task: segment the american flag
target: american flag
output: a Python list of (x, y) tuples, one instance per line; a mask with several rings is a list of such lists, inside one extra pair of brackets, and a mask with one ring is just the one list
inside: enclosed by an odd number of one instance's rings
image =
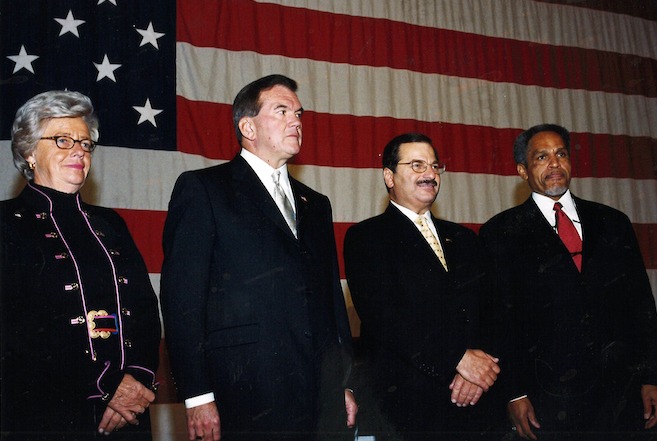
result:
[[(2, 0), (0, 12), (0, 128), (1, 158), (0, 197), (13, 197), (23, 185), (9, 154), (10, 124), (19, 105), (38, 92), (61, 87), (89, 94), (99, 111), (101, 136), (90, 176), (83, 190), (85, 201), (117, 209), (125, 217), (145, 258), (157, 292), (161, 260), (161, 232), (172, 187), (179, 173), (229, 160), (238, 152), (231, 120), (231, 102), (246, 83), (270, 73), (281, 73), (298, 80), (304, 112), (304, 146), (290, 168), (292, 175), (331, 198), (339, 252), (345, 230), (354, 223), (382, 212), (388, 200), (380, 172), (380, 153), (389, 138), (406, 131), (419, 131), (431, 136), (447, 169), (433, 213), (476, 229), (496, 213), (524, 201), (529, 192), (517, 175), (511, 152), (512, 141), (521, 130), (542, 122), (560, 123), (573, 131), (573, 193), (620, 209), (629, 215), (637, 232), (654, 291), (657, 284), (657, 2), (650, 0), (603, 1), (585, 0), (538, 1), (526, 0), (153, 0), (62, 0), (56, 1)], [(354, 334), (358, 334), (358, 319), (351, 309)]]

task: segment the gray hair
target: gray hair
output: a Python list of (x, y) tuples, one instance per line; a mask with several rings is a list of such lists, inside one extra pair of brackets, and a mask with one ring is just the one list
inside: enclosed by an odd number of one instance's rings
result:
[(15, 166), (27, 180), (32, 180), (35, 176), (25, 158), (33, 153), (44, 130), (44, 122), (54, 118), (82, 118), (89, 130), (92, 141), (97, 142), (99, 135), (99, 123), (90, 98), (78, 92), (55, 90), (41, 93), (31, 98), (18, 109), (13, 124), (11, 135), (11, 147)]

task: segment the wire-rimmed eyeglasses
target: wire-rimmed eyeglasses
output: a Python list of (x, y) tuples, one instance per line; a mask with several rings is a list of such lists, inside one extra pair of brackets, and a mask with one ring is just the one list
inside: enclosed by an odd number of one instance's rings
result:
[(446, 165), (441, 163), (432, 163), (430, 164), (425, 161), (421, 160), (415, 160), (408, 162), (398, 162), (397, 165), (410, 165), (413, 171), (417, 173), (424, 173), (430, 165), (433, 172), (439, 175), (445, 172), (446, 168)]
[(42, 137), (39, 139), (44, 140), (51, 140), (55, 141), (56, 146), (60, 149), (69, 150), (74, 147), (75, 143), (79, 143), (82, 149), (87, 152), (93, 152), (96, 147), (96, 143), (89, 139), (76, 140), (68, 136), (60, 135), (61, 136)]

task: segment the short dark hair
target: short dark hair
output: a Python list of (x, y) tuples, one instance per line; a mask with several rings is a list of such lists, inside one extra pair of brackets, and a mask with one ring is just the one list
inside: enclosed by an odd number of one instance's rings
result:
[(526, 156), (529, 145), (529, 141), (537, 134), (543, 132), (553, 132), (558, 134), (562, 139), (565, 147), (570, 155), (570, 135), (568, 130), (560, 125), (552, 124), (539, 124), (541, 125), (536, 125), (526, 130), (519, 135), (514, 142), (513, 151), (515, 163), (527, 166), (527, 156)]
[(277, 74), (273, 74), (261, 78), (250, 83), (243, 87), (236, 96), (233, 103), (232, 111), (234, 127), (238, 142), (241, 146), (242, 138), (242, 134), (239, 128), (239, 121), (244, 117), (253, 117), (258, 115), (262, 105), (260, 98), (262, 92), (269, 90), (275, 86), (280, 85), (296, 93), (298, 87), (295, 81), (283, 75)]
[(382, 165), (384, 169), (389, 168), (392, 172), (396, 172), (396, 167), (400, 159), (399, 156), (399, 150), (401, 145), (407, 143), (420, 142), (429, 144), (433, 149), (437, 160), (438, 158), (438, 154), (430, 138), (424, 134), (411, 132), (399, 135), (388, 142), (384, 149), (382, 157)]

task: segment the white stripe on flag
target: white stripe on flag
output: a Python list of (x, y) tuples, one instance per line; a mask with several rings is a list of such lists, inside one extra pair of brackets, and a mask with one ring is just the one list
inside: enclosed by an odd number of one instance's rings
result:
[[(223, 162), (185, 153), (100, 146), (95, 152), (91, 171), (87, 183), (82, 191), (87, 202), (114, 208), (166, 211), (171, 193), (177, 177), (186, 170), (203, 168)], [(455, 222), (481, 224), (500, 211), (522, 203), (529, 194), (526, 184), (518, 177), (448, 171), (441, 179), (441, 190), (433, 210), (438, 216)], [(357, 222), (381, 213), (388, 201), (380, 169), (341, 168), (307, 165), (290, 165), (292, 175), (316, 190), (328, 196), (332, 203), (334, 222)], [(606, 178), (573, 178), (572, 191), (580, 197), (610, 205), (626, 213), (634, 223), (657, 224), (657, 180), (641, 180)], [(13, 166), (8, 140), (0, 142), (0, 199), (6, 199), (15, 195), (25, 182)]]
[[(245, 83), (272, 72), (282, 72), (298, 81), (300, 87), (298, 93), (304, 108), (323, 113), (396, 118), (403, 119), (413, 115), (414, 119), (430, 122), (441, 122), (501, 128), (524, 128), (547, 121), (567, 125), (572, 132), (605, 133), (657, 137), (657, 99), (642, 96), (569, 89), (561, 89), (496, 82), (436, 74), (427, 74), (398, 69), (341, 64), (211, 48), (198, 48), (186, 43), (177, 43), (177, 94), (190, 100), (232, 104), (234, 97)], [(381, 90), (382, 85), (393, 87), (394, 91)], [(613, 113), (601, 112), (600, 109), (614, 109)], [(211, 72), (222, 72), (220, 80)]]

